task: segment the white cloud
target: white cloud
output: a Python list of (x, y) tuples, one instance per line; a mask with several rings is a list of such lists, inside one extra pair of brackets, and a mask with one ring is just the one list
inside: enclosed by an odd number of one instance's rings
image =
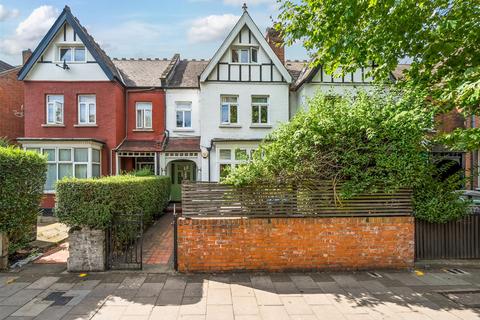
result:
[(0, 4), (0, 22), (11, 18), (15, 18), (18, 17), (19, 13), (19, 10), (15, 9), (9, 9), (4, 6), (5, 5)]
[(188, 31), (187, 35), (189, 43), (209, 42), (214, 41), (225, 38), (225, 37), (235, 24), (238, 21), (239, 17), (231, 14), (225, 14), (223, 15), (212, 15), (196, 19), (192, 22)]
[(34, 49), (34, 48), (47, 32), (53, 24), (59, 12), (52, 6), (43, 5), (33, 10), (31, 14), (17, 26), (15, 33), (0, 42), (0, 50), (10, 55), (15, 55), (20, 54), (21, 51), (28, 48)]

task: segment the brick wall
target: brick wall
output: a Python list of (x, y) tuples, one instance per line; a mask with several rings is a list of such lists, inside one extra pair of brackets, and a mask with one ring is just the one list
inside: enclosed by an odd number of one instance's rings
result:
[(388, 268), (406, 268), (414, 266), (414, 217), (343, 217), (341, 218), (283, 218), (261, 219), (235, 218), (228, 219), (216, 218), (190, 219), (182, 218), (178, 219), (178, 267), (180, 272), (201, 272), (251, 270), (281, 271), (292, 270), (353, 269)]
[(13, 69), (13, 70), (0, 74), (0, 137), (6, 137), (10, 140), (14, 140), (19, 137), (22, 137), (24, 133), (24, 119), (15, 115), (14, 111), (21, 111), (21, 107), (24, 103), (24, 86), (22, 82), (17, 80), (17, 76), (18, 68)]

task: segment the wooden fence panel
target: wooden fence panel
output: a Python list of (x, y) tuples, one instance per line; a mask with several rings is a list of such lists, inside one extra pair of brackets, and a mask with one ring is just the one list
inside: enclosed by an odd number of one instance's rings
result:
[(369, 194), (360, 194), (351, 199), (340, 199), (339, 192), (330, 184), (323, 182), (316, 182), (311, 184), (299, 186), (285, 185), (268, 185), (237, 187), (215, 183), (193, 182), (184, 182), (182, 186), (182, 215), (187, 216), (295, 216), (311, 215), (334, 216), (363, 216), (412, 215), (412, 194), (410, 190), (403, 189), (393, 193), (387, 193), (381, 192)]
[(431, 223), (416, 219), (415, 226), (415, 255), (417, 260), (454, 259), (480, 259), (480, 213), (469, 215), (461, 219), (443, 224), (439, 223)]

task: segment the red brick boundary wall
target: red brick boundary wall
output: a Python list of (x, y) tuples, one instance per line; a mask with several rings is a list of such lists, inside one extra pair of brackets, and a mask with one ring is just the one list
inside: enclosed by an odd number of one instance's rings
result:
[(206, 272), (256, 270), (272, 271), (337, 269), (341, 270), (391, 268), (399, 269), (413, 267), (414, 259), (414, 217), (359, 217), (272, 218), (268, 219), (254, 218), (178, 218), (178, 271), (183, 272)]

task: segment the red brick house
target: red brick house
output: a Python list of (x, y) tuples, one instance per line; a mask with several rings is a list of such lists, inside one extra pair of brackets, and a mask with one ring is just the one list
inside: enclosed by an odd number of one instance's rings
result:
[[(23, 137), (18, 139), (26, 149), (40, 152), (48, 155), (48, 169), (43, 208), (50, 208), (54, 207), (54, 183), (65, 176), (83, 178), (114, 174), (123, 171), (148, 166), (156, 172), (157, 154), (163, 145), (165, 126), (165, 93), (163, 89), (163, 83), (172, 66), (169, 60), (124, 60), (112, 61), (66, 6), (56, 21), (18, 73), (18, 79), (23, 81), (25, 89), (24, 100), (24, 111), (25, 131)], [(144, 77), (148, 70), (150, 77)]]
[[(5, 138), (14, 143), (18, 137), (23, 137), (24, 133), (24, 122), (23, 118), (24, 110), (24, 85), (22, 81), (17, 80), (17, 74), (21, 67), (21, 66), (14, 67), (0, 60), (0, 137)], [(31, 52), (27, 50), (23, 52), (24, 63), (29, 56)]]

